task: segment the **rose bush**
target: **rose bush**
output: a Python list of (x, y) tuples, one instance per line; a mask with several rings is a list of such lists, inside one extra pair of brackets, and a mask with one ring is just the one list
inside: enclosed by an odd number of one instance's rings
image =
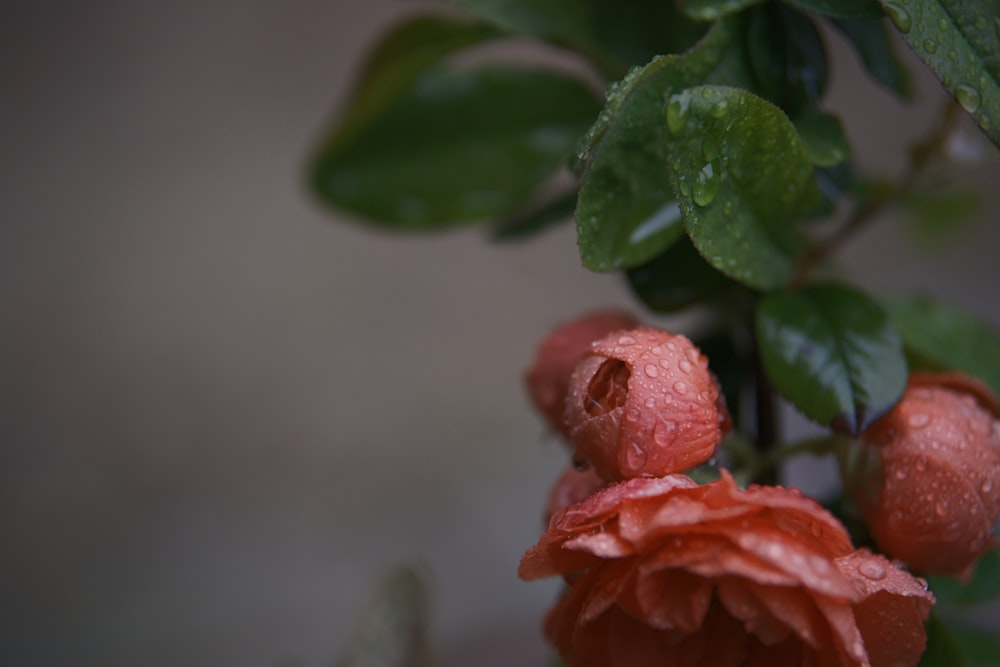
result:
[(720, 480), (700, 486), (684, 475), (634, 479), (603, 488), (584, 501), (556, 512), (541, 540), (524, 555), (518, 572), (524, 580), (561, 574), (570, 586), (545, 619), (545, 631), (570, 667), (641, 667), (665, 664), (678, 665), (917, 665), (927, 640), (922, 625), (934, 600), (925, 585), (882, 557), (863, 550), (855, 552), (841, 524), (816, 503), (792, 489), (754, 486), (743, 492), (725, 470)]

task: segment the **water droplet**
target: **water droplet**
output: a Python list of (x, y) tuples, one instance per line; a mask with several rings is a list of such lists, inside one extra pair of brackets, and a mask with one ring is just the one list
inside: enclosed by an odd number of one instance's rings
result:
[(972, 87), (964, 84), (956, 87), (955, 92), (955, 98), (967, 112), (972, 113), (979, 109), (981, 102), (981, 97), (979, 91)]
[(656, 444), (661, 447), (668, 447), (672, 445), (677, 436), (677, 424), (669, 420), (659, 420), (654, 427), (653, 435), (653, 439)]
[(687, 393), (688, 388), (685, 382), (681, 381), (677, 381), (679, 382), (674, 383), (673, 388), (676, 393), (682, 395)]
[(655, 398), (649, 397), (651, 398), (646, 399), (645, 404), (646, 407), (651, 409), (656, 407), (656, 402)]
[(688, 119), (688, 107), (690, 99), (689, 94), (685, 93), (673, 96), (667, 106), (666, 118), (668, 131), (672, 136), (676, 137), (680, 135), (686, 127)]
[(946, 542), (950, 542), (955, 540), (962, 535), (963, 529), (962, 522), (956, 521), (949, 524), (941, 533), (941, 539)]
[(636, 340), (630, 336), (624, 335), (626, 336), (622, 336), (618, 339), (618, 343), (625, 346), (635, 344)]
[(728, 108), (728, 104), (726, 100), (720, 100), (711, 107), (710, 112), (711, 115), (716, 118), (721, 118), (727, 115), (729, 110)]
[(974, 25), (977, 29), (982, 30), (987, 29), (988, 25), (987, 19), (983, 16), (979, 14), (974, 21)]
[(850, 650), (853, 657), (860, 661), (865, 661), (866, 655), (862, 641), (855, 641), (852, 645)]
[(982, 484), (980, 488), (982, 492), (987, 494), (992, 492), (993, 488), (993, 483), (991, 479), (986, 479)]
[(708, 206), (715, 198), (721, 186), (721, 178), (718, 165), (712, 162), (705, 164), (696, 177), (692, 193), (695, 203), (699, 206)]
[(896, 469), (895, 473), (895, 477), (900, 480), (906, 479), (908, 473), (907, 473), (906, 469), (901, 467)]
[(633, 442), (626, 451), (626, 465), (631, 471), (636, 472), (640, 471), (645, 466), (647, 459), (647, 454), (637, 443)]
[(686, 374), (691, 372), (692, 366), (690, 362), (683, 358), (678, 364), (679, 369)]
[(908, 422), (912, 428), (922, 428), (928, 425), (930, 421), (930, 415), (925, 413), (915, 413), (909, 417)]
[(934, 509), (936, 515), (944, 517), (947, 513), (947, 502), (943, 500), (940, 500), (935, 503)]
[(626, 414), (626, 419), (634, 422), (639, 421), (642, 415), (640, 410), (636, 408), (631, 408), (633, 409), (628, 410)]
[(865, 560), (860, 563), (857, 567), (858, 572), (862, 575), (872, 580), (877, 581), (883, 579), (886, 575), (886, 570), (882, 565), (875, 561)]
[(902, 5), (895, 2), (887, 2), (884, 6), (887, 13), (893, 22), (901, 32), (906, 33), (910, 31), (912, 24), (912, 20), (909, 13)]
[(959, 59), (958, 55), (955, 51), (951, 51), (948, 53), (948, 57), (952, 62), (957, 63)]
[(654, 364), (647, 364), (644, 369), (646, 375), (651, 378), (655, 378), (659, 375), (659, 371), (658, 367)]
[(718, 158), (720, 153), (720, 143), (718, 138), (713, 135), (707, 135), (703, 138), (702, 145), (702, 153), (703, 159), (709, 162)]
[(926, 39), (923, 43), (923, 47), (927, 52), (932, 54), (936, 52), (938, 48), (938, 43), (931, 39)]
[(947, 19), (942, 18), (938, 20), (939, 29), (943, 30), (947, 30), (948, 29), (950, 24), (949, 23)]
[(668, 370), (671, 368), (671, 364), (669, 360), (664, 358), (665, 359), (661, 359), (659, 363), (661, 367)]
[(915, 464), (915, 468), (918, 472), (922, 472), (926, 471), (928, 464), (928, 460), (926, 456), (920, 455)]
[(726, 201), (723, 207), (723, 211), (725, 215), (732, 215), (733, 211), (733, 205), (731, 201)]

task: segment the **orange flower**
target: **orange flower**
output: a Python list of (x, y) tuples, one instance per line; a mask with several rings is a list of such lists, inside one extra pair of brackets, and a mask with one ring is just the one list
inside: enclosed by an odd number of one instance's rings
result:
[(545, 619), (545, 630), (570, 667), (736, 666), (835, 665), (916, 665), (927, 643), (922, 624), (934, 600), (923, 583), (868, 550), (853, 551), (847, 533), (834, 517), (794, 489), (755, 486), (743, 492), (725, 470), (720, 480), (699, 486), (688, 477), (638, 478), (612, 485), (555, 514), (544, 536), (522, 558), (519, 573), (524, 580), (562, 574), (570, 586)]
[(866, 524), (880, 549), (891, 557), (907, 562), (912, 569), (923, 573), (967, 576), (980, 556), (994, 545), (989, 535), (1000, 514), (1000, 425), (996, 400), (982, 384), (961, 374), (913, 373), (898, 405), (861, 434), (867, 445), (852, 470), (847, 470), (848, 486), (859, 503)]
[(544, 524), (548, 524), (552, 516), (564, 508), (581, 502), (598, 490), (606, 485), (605, 481), (598, 477), (592, 468), (580, 469), (570, 466), (560, 477), (550, 492), (544, 516)]
[(525, 378), (528, 391), (536, 406), (554, 429), (568, 437), (568, 432), (562, 420), (570, 375), (575, 367), (589, 350), (591, 343), (613, 331), (631, 329), (639, 324), (633, 316), (619, 310), (601, 310), (562, 324), (545, 337), (539, 346), (535, 359)]
[(708, 367), (707, 358), (685, 337), (649, 327), (640, 327), (630, 331), (613, 333), (593, 343), (590, 352), (577, 366), (570, 379), (564, 419), (579, 458), (590, 463), (604, 480), (614, 481), (641, 476), (658, 476), (681, 472), (709, 460), (729, 426), (729, 416), (719, 389)]

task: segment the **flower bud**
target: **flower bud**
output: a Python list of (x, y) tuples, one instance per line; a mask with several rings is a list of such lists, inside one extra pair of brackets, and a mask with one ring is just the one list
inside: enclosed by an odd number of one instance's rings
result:
[(539, 346), (534, 362), (526, 374), (525, 380), (530, 396), (538, 409), (554, 429), (568, 437), (568, 432), (562, 420), (569, 378), (578, 362), (588, 353), (592, 342), (614, 331), (634, 328), (638, 323), (636, 319), (627, 313), (616, 310), (604, 310), (591, 313), (562, 324), (545, 337)]
[(708, 368), (706, 357), (685, 337), (649, 327), (641, 327), (633, 330), (613, 333), (593, 343), (591, 351), (576, 368), (570, 380), (564, 419), (578, 458), (590, 463), (602, 479), (614, 481), (642, 476), (661, 476), (683, 471), (709, 460), (728, 428), (729, 417), (718, 387)]
[(898, 405), (861, 434), (866, 446), (862, 456), (868, 461), (860, 467), (869, 471), (867, 479), (848, 479), (867, 526), (880, 549), (890, 557), (906, 562), (915, 572), (969, 576), (977, 558), (992, 547), (991, 531), (1000, 513), (1000, 425), (996, 400), (979, 382), (960, 374), (913, 373)]

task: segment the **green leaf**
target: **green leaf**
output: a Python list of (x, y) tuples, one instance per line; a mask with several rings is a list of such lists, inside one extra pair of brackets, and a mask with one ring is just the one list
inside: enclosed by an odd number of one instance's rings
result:
[(810, 287), (796, 293), (775, 292), (765, 296), (757, 306), (756, 327), (761, 359), (774, 387), (808, 417), (839, 430), (855, 435), (893, 406), (903, 392), (907, 377), (907, 368), (900, 339), (889, 318), (876, 302), (853, 288), (836, 284), (825, 284)]
[[(928, 577), (931, 589), (935, 596), (939, 605), (960, 607), (984, 603), (1000, 598), (1000, 553), (994, 550), (987, 553), (979, 559), (972, 579), (964, 585), (952, 577), (938, 576)], [(1000, 659), (1000, 652), (996, 655)]]
[(804, 10), (830, 17), (845, 18), (880, 19), (883, 15), (883, 11), (876, 0), (784, 0), (787, 2)]
[(884, 21), (878, 20), (835, 19), (831, 22), (847, 39), (854, 47), (871, 77), (904, 99), (910, 99), (912, 95), (912, 82), (909, 73), (899, 60), (890, 42)]
[(980, 378), (988, 384), (995, 394), (1000, 395), (1000, 332), (960, 308), (926, 297), (885, 298), (881, 300), (899, 331), (906, 349), (920, 366), (936, 370), (958, 370)]
[(555, 197), (538, 206), (521, 211), (497, 223), (493, 231), (493, 239), (499, 241), (516, 241), (532, 236), (571, 219), (576, 205), (577, 193), (573, 191)]
[(701, 254), (718, 270), (753, 287), (765, 289), (781, 286), (790, 278), (798, 238), (792, 221), (819, 200), (815, 177), (809, 157), (793, 125), (779, 108), (744, 90), (717, 86), (701, 86), (671, 96), (667, 108), (667, 118), (670, 173), (688, 234)]
[[(633, 291), (652, 311), (669, 312), (677, 311), (710, 297), (731, 284), (724, 276), (709, 265), (700, 255), (687, 238), (683, 237), (649, 263), (629, 270), (626, 276)], [(678, 228), (680, 223), (678, 210)]]
[(509, 213), (528, 203), (542, 182), (551, 176), (571, 152), (578, 136), (584, 131), (599, 109), (596, 100), (581, 84), (553, 74), (505, 67), (493, 67), (467, 71), (455, 71), (439, 67), (424, 72), (348, 141), (336, 142), (322, 152), (313, 167), (313, 182), (318, 193), (325, 201), (399, 230), (427, 230)]
[(683, 9), (686, 15), (699, 20), (714, 20), (739, 11), (753, 5), (760, 4), (764, 0), (681, 0)]
[(609, 74), (620, 77), (628, 67), (636, 63), (646, 62), (655, 55), (684, 52), (704, 33), (704, 26), (688, 20), (677, 10), (672, 2), (651, 2), (647, 0), (619, 0), (613, 3), (584, 0), (452, 0), (458, 5), (507, 32), (539, 38), (577, 51), (588, 57)]
[(805, 146), (810, 159), (815, 165), (830, 167), (845, 161), (851, 152), (839, 119), (835, 116), (818, 112), (810, 112), (794, 118), (794, 124)]
[(373, 598), (359, 617), (357, 626), (340, 658), (335, 664), (339, 667), (430, 667), (432, 663), (430, 653), (427, 620), (427, 595), (425, 586), (417, 572), (408, 567), (400, 567), (392, 572), (380, 583)]
[(943, 623), (936, 615), (932, 614), (925, 626), (927, 637), (927, 646), (918, 667), (968, 667), (950, 628)]
[(913, 0), (908, 3), (901, 0), (879, 0), (907, 43), (936, 74), (945, 87), (975, 120), (979, 126), (995, 143), (1000, 144), (1000, 0)]
[[(953, 640), (959, 649), (964, 659), (964, 667), (997, 667), (1000, 663), (1000, 642), (993, 634), (971, 628), (952, 625), (951, 630)], [(948, 667), (956, 667), (954, 664)]]
[(828, 67), (823, 41), (812, 18), (792, 9), (775, 4), (761, 7), (750, 12), (747, 31), (747, 57), (754, 73), (759, 94), (792, 115), (814, 111), (826, 89), (828, 80)]
[(663, 116), (665, 97), (684, 88), (711, 80), (737, 83), (750, 81), (739, 47), (740, 21), (738, 17), (716, 23), (705, 38), (691, 51), (682, 56), (660, 56), (644, 67), (635, 69), (608, 90), (607, 104), (581, 144), (577, 165), (582, 180), (576, 216), (581, 259), (587, 268), (597, 271), (608, 271), (641, 265), (656, 256), (679, 237), (679, 228), (675, 224), (676, 206), (667, 175), (667, 139)]
[(381, 38), (365, 62), (347, 107), (342, 112), (338, 123), (326, 143), (326, 150), (333, 150), (338, 143), (346, 141), (356, 134), (371, 118), (393, 102), (421, 72), (459, 50), (496, 37), (500, 34), (494, 27), (480, 23), (462, 22), (439, 16), (418, 16), (399, 24)]

